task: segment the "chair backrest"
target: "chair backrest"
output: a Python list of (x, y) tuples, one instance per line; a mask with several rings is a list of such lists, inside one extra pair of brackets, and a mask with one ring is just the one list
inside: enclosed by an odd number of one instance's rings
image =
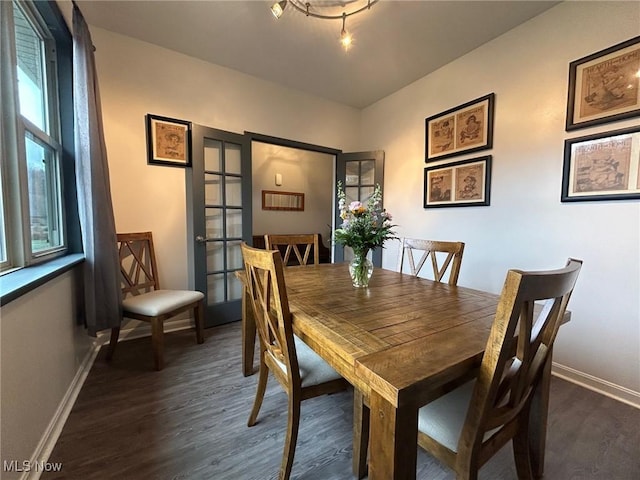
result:
[(151, 291), (160, 289), (157, 272), (155, 255), (152, 236), (152, 232), (141, 232), (139, 233), (121, 233), (117, 234), (117, 238), (120, 262), (121, 282), (121, 286), (124, 299), (129, 295), (140, 295)]
[[(241, 246), (245, 269), (247, 295), (253, 309), (255, 321), (261, 344), (261, 348), (270, 359), (286, 367), (287, 384), (292, 385), (300, 385), (300, 375), (293, 336), (292, 321), (288, 301), (284, 277), (284, 270), (282, 258), (278, 250), (269, 250), (257, 249), (250, 247), (243, 242)], [(275, 368), (271, 370), (278, 376), (279, 369)], [(282, 382), (283, 378), (277, 378)]]
[[(486, 447), (490, 455), (514, 434), (508, 428), (500, 429), (514, 420), (523, 409), (527, 407), (551, 350), (582, 265), (581, 260), (569, 259), (565, 268), (556, 270), (537, 272), (525, 272), (511, 269), (507, 274), (475, 386), (458, 446), (458, 452), (464, 455), (480, 447)], [(534, 319), (534, 302), (546, 300), (539, 315)], [(487, 432), (491, 432), (492, 440), (483, 445)]]
[[(265, 245), (267, 250), (280, 250), (280, 246), (284, 248), (283, 263), (286, 267), (289, 263), (292, 251), (299, 265), (308, 265), (311, 253), (313, 253), (313, 265), (319, 265), (319, 241), (318, 234), (265, 234)], [(304, 253), (301, 254), (300, 247), (304, 247)]]
[[(398, 264), (397, 271), (402, 272), (405, 256), (408, 260), (411, 275), (418, 276), (428, 257), (430, 257), (435, 281), (441, 282), (443, 277), (450, 265), (451, 267), (448, 282), (451, 285), (457, 285), (458, 278), (465, 244), (461, 242), (438, 241), (404, 238), (402, 238), (399, 253)], [(439, 265), (439, 259), (436, 253), (447, 253), (446, 257)], [(422, 255), (416, 265), (415, 261), (414, 250)]]

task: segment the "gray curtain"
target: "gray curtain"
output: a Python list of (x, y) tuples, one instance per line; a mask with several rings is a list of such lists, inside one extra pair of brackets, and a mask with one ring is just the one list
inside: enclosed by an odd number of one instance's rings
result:
[(74, 1), (73, 16), (73, 45), (76, 173), (79, 212), (85, 258), (84, 267), (84, 292), (86, 324), (91, 335), (101, 330), (119, 327), (121, 322), (121, 310), (120, 270), (106, 150), (104, 138), (98, 82), (95, 67), (94, 49), (88, 27), (81, 12)]

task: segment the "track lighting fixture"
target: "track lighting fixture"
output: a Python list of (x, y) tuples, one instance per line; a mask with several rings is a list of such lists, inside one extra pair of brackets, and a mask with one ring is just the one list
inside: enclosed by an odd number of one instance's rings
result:
[(290, 5), (295, 9), (307, 16), (321, 19), (332, 20), (342, 20), (342, 28), (340, 34), (339, 40), (345, 50), (349, 49), (353, 42), (353, 37), (346, 28), (346, 18), (372, 8), (370, 7), (380, 0), (367, 0), (365, 5), (355, 9), (349, 12), (343, 11), (341, 15), (322, 14), (317, 12), (317, 9), (329, 7), (324, 4), (313, 5), (309, 2), (303, 3), (299, 0), (282, 0), (273, 4), (271, 7), (272, 14), (278, 19), (282, 16), (287, 6)]

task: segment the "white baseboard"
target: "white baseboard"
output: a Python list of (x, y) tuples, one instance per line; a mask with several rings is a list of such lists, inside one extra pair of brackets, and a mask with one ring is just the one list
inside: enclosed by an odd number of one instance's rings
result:
[[(31, 466), (46, 464), (53, 449), (60, 435), (73, 406), (89, 373), (102, 344), (98, 338), (93, 343), (80, 365), (74, 377), (47, 428), (43, 434), (34, 452), (30, 461)], [(38, 480), (42, 473), (43, 469), (34, 467), (25, 472), (21, 475), (20, 480)]]
[(552, 366), (552, 374), (558, 377), (624, 403), (634, 407), (640, 409), (640, 393), (576, 370), (566, 366), (558, 364), (554, 362)]

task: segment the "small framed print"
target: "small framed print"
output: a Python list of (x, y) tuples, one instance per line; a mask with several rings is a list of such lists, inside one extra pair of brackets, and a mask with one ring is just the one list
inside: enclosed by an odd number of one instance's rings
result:
[(486, 206), (490, 205), (490, 177), (492, 157), (489, 155), (463, 161), (429, 167), (424, 168), (424, 208), (443, 207)]
[(191, 122), (148, 114), (146, 116), (146, 128), (148, 148), (148, 164), (155, 164), (183, 167), (187, 167), (191, 166)]
[(562, 189), (561, 202), (582, 201), (640, 199), (640, 126), (630, 128), (565, 140)]
[(493, 136), (493, 118), (495, 93), (485, 96), (430, 117), (425, 120), (425, 162), (435, 161), (466, 153), (492, 148)]
[(567, 131), (615, 121), (640, 115), (640, 36), (639, 36), (570, 63), (566, 126)]

